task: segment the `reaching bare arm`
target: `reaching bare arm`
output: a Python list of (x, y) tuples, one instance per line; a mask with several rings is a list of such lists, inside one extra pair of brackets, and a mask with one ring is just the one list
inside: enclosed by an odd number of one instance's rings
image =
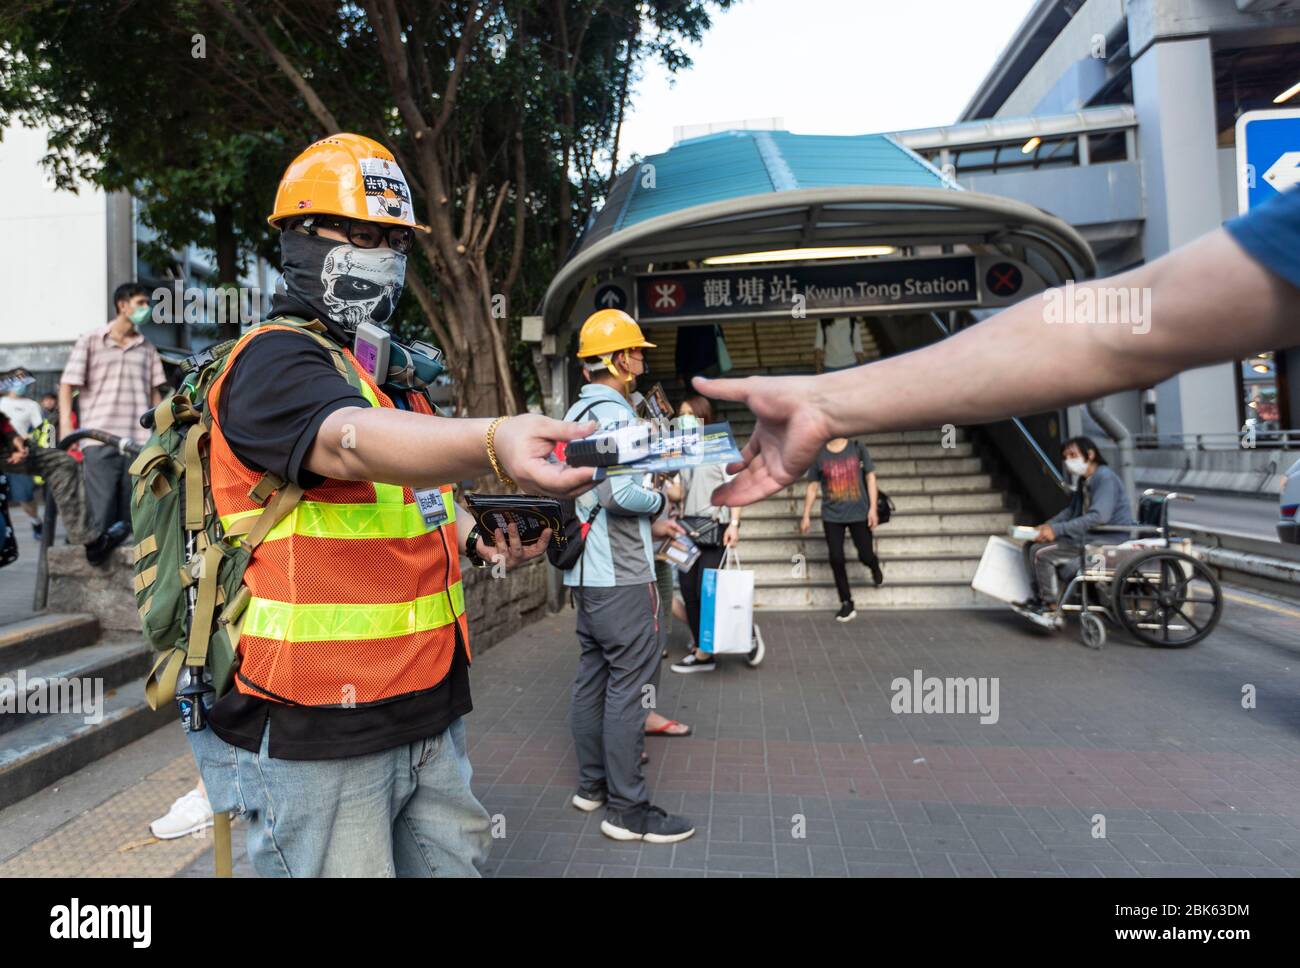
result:
[[(447, 418), (384, 408), (344, 407), (330, 414), (320, 428), (303, 464), (312, 472), (333, 479), (378, 481), (415, 487), (427, 487), (492, 473), (484, 438), (492, 420)], [(504, 471), (516, 481), (521, 491), (573, 497), (592, 487), (592, 470), (548, 462), (546, 458), (557, 441), (575, 439), (594, 432), (597, 424), (564, 422), (533, 414), (521, 414), (502, 421), (495, 435), (495, 450)]]
[(923, 349), (852, 369), (813, 377), (753, 377), (741, 380), (696, 380), (697, 389), (711, 397), (745, 403), (759, 420), (739, 462), (728, 467), (739, 475), (713, 493), (714, 504), (750, 504), (798, 478), (828, 438), (883, 431), (928, 428), (947, 423), (981, 423), (1093, 399), (1122, 389), (1149, 386), (1185, 369), (1300, 342), (1300, 328), (1293, 322), (1300, 292), (1251, 258), (1225, 230), (1217, 230), (1170, 255), (1126, 273), (1074, 287), (1074, 301), (1105, 296), (1102, 289), (1134, 289), (1151, 309), (1148, 320), (1093, 324), (1049, 322), (1054, 291), (1028, 299), (959, 334)]

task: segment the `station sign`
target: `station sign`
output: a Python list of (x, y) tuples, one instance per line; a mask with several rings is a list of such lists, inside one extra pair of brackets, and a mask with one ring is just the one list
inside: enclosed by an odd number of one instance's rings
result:
[(1040, 278), (1021, 263), (1012, 260), (964, 255), (827, 263), (794, 263), (763, 267), (715, 268), (641, 274), (635, 277), (637, 320), (649, 323), (669, 323), (736, 318), (823, 316), (831, 314), (965, 308), (1007, 305), (1043, 288)]

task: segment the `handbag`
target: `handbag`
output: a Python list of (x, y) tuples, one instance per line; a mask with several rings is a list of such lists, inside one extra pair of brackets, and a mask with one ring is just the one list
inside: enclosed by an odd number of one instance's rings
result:
[[(560, 499), (561, 532), (548, 544), (547, 553), (549, 562), (558, 569), (567, 571), (579, 564), (585, 550), (585, 540), (595, 519), (602, 507), (600, 503), (596, 504), (584, 520), (577, 515), (576, 502), (572, 499)], [(578, 422), (595, 407), (597, 403), (592, 403), (577, 414), (573, 419)]]
[(892, 501), (886, 493), (878, 489), (878, 493), (876, 506), (877, 510), (878, 524), (882, 525), (886, 523), (890, 520), (894, 506)]
[[(876, 507), (879, 526), (889, 522), (894, 508), (894, 504), (887, 494), (878, 487)], [(869, 494), (869, 489), (867, 485), (865, 467), (861, 474), (863, 496)], [(861, 457), (861, 449), (859, 452)]]
[(712, 517), (702, 515), (698, 516), (684, 516), (679, 519), (679, 523), (686, 529), (694, 542), (701, 548), (715, 548), (721, 546), (724, 530), (723, 524)]

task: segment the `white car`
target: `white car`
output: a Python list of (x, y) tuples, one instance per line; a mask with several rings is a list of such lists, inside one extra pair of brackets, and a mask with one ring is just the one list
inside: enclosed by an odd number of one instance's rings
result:
[(1279, 502), (1279, 521), (1277, 527), (1279, 539), (1282, 543), (1300, 544), (1300, 459), (1293, 463), (1282, 477)]

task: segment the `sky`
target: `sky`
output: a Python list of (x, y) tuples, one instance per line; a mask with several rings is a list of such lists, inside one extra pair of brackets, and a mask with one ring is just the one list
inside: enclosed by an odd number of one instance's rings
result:
[(784, 129), (797, 133), (860, 134), (948, 124), (954, 121), (1032, 6), (1034, 0), (742, 0), (726, 12), (713, 14), (713, 25), (698, 45), (687, 46), (694, 66), (674, 78), (657, 62), (647, 65), (635, 91), (620, 143), (620, 169), (634, 152), (642, 157), (668, 149), (677, 125), (778, 117)]

